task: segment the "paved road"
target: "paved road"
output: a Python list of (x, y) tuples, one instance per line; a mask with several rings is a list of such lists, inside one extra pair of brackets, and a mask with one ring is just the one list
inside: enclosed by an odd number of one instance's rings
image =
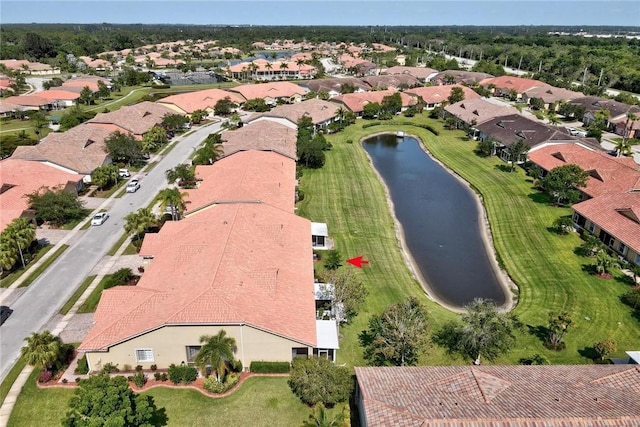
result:
[(107, 207), (110, 217), (102, 226), (93, 227), (85, 231), (80, 231), (81, 235), (76, 243), (66, 251), (34, 282), (27, 289), (11, 307), (14, 311), (7, 321), (2, 325), (0, 333), (0, 381), (3, 380), (16, 359), (23, 344), (23, 339), (33, 332), (40, 331), (70, 297), (88, 274), (97, 264), (123, 233), (123, 216), (149, 204), (160, 189), (167, 186), (165, 171), (187, 160), (193, 151), (208, 134), (220, 128), (220, 122), (198, 129), (190, 135), (185, 137), (147, 174), (140, 177), (141, 188), (135, 193), (129, 193), (118, 199), (113, 199)]

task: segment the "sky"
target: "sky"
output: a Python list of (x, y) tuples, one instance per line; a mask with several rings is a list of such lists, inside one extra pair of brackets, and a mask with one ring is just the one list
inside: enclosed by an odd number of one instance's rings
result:
[(492, 0), (440, 0), (436, 1), (414, 0), (347, 0), (335, 1), (299, 0), (295, 1), (279, 0), (157, 0), (153, 1), (133, 0), (84, 0), (68, 1), (46, 0), (0, 0), (0, 23), (120, 23), (223, 25), (342, 25), (372, 26), (415, 25), (420, 26), (453, 25), (503, 26), (508, 25), (595, 26), (631, 26), (640, 27), (640, 0), (605, 1), (599, 0)]

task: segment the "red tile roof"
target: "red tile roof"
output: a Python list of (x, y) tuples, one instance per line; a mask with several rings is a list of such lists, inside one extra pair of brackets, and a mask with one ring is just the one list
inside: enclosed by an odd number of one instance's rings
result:
[(112, 112), (106, 113), (100, 113), (86, 123), (91, 125), (95, 124), (99, 125), (103, 124), (116, 126), (127, 131), (135, 135), (142, 135), (154, 126), (160, 124), (165, 115), (176, 114), (174, 110), (166, 106), (151, 102), (146, 101), (134, 105), (122, 107)]
[(581, 190), (592, 197), (613, 193), (619, 193), (633, 190), (640, 191), (640, 174), (639, 167), (632, 158), (620, 157), (614, 157), (602, 152), (589, 149), (577, 144), (566, 144), (553, 144), (535, 149), (528, 153), (529, 160), (548, 171), (556, 167), (571, 164), (577, 165), (590, 173), (586, 187)]
[(369, 426), (505, 427), (592, 426), (637, 426), (640, 419), (640, 367), (633, 365), (581, 365), (577, 366), (435, 366), (413, 367), (356, 367), (355, 372), (364, 407), (365, 423)]
[(4, 99), (7, 103), (23, 107), (42, 107), (47, 105), (51, 103), (51, 100), (34, 94), (30, 95), (23, 95), (11, 96)]
[(455, 116), (466, 123), (471, 123), (480, 124), (498, 117), (513, 114), (519, 114), (518, 110), (513, 107), (503, 103), (489, 101), (484, 98), (473, 98), (466, 99), (457, 103), (446, 106), (445, 110), (449, 113)]
[(294, 83), (286, 82), (267, 82), (269, 83), (251, 84), (243, 85), (227, 89), (230, 91), (240, 93), (246, 100), (259, 98), (267, 99), (265, 98), (290, 98), (296, 95), (303, 95), (307, 92), (302, 88)]
[(201, 180), (197, 189), (189, 190), (186, 198), (187, 210), (187, 215), (212, 204), (243, 201), (248, 202), (262, 202), (278, 208), (288, 212), (294, 212), (296, 182), (295, 178), (296, 164), (295, 160), (272, 152), (251, 150), (241, 152), (231, 156), (223, 158), (212, 165), (196, 166), (196, 177)]
[(191, 114), (196, 110), (202, 110), (213, 109), (218, 101), (227, 97), (229, 97), (233, 102), (238, 103), (244, 102), (244, 98), (235, 93), (219, 89), (207, 89), (209, 90), (204, 90), (173, 95), (159, 100), (158, 103), (163, 104), (173, 104), (178, 107), (187, 114)]
[(484, 79), (478, 83), (481, 85), (486, 86), (492, 83), (496, 88), (506, 90), (514, 89), (518, 93), (522, 93), (535, 87), (540, 87), (540, 86), (552, 88), (553, 87), (541, 81), (530, 79), (511, 76), (501, 76)]
[(572, 207), (574, 210), (598, 225), (602, 229), (624, 242), (626, 246), (633, 249), (636, 253), (640, 253), (640, 191), (634, 192), (611, 194), (604, 194), (577, 204)]
[(77, 184), (82, 181), (83, 175), (66, 172), (51, 166), (42, 163), (12, 158), (0, 160), (0, 186), (3, 190), (0, 194), (0, 232), (14, 219), (20, 217), (25, 210), (29, 208), (29, 203), (25, 195), (33, 193), (43, 187), (56, 188), (60, 186), (64, 187), (70, 182)]
[(448, 101), (452, 88), (457, 87), (462, 89), (464, 93), (464, 99), (466, 100), (481, 97), (477, 93), (468, 87), (463, 85), (453, 84), (455, 85), (421, 87), (408, 89), (404, 92), (411, 95), (421, 96), (427, 104), (434, 104), (441, 103), (444, 101)]
[(237, 152), (251, 150), (272, 151), (282, 155), (293, 159), (297, 159), (296, 154), (297, 130), (291, 127), (272, 121), (263, 120), (254, 122), (239, 129), (231, 131), (226, 131), (221, 134), (225, 156), (229, 156)]
[(396, 66), (393, 66), (385, 70), (385, 74), (393, 75), (396, 74), (408, 74), (413, 76), (419, 79), (424, 80), (431, 75), (436, 73), (438, 71), (430, 68), (422, 67)]
[(104, 141), (110, 134), (112, 130), (85, 124), (81, 124), (65, 132), (59, 133), (50, 133), (38, 144), (34, 146), (18, 146), (11, 158), (49, 162), (64, 167), (82, 174), (89, 174), (96, 168), (105, 164), (108, 157)]
[[(363, 110), (365, 105), (376, 102), (376, 103), (381, 104), (384, 97), (393, 95), (398, 92), (394, 90), (383, 90), (379, 91), (346, 94), (337, 96), (331, 99), (331, 102), (337, 102), (344, 105), (355, 113), (361, 113)], [(402, 101), (402, 106), (407, 107), (415, 104), (416, 100), (411, 96), (399, 91)]]
[[(64, 100), (76, 100), (80, 97), (79, 93), (69, 91), (62, 89), (52, 89), (39, 92), (35, 96), (39, 98), (43, 98), (53, 102), (53, 101)], [(28, 97), (33, 95), (25, 95)]]
[(159, 233), (146, 235), (140, 254), (155, 256), (136, 287), (114, 288), (104, 291), (94, 318), (95, 324), (81, 345), (80, 350), (103, 350), (119, 342), (167, 325), (202, 324), (246, 324), (310, 346), (316, 345), (316, 332), (313, 270), (309, 220), (262, 203), (219, 204), (177, 222), (167, 222)]
[(292, 104), (286, 104), (280, 105), (265, 113), (255, 113), (246, 121), (250, 123), (258, 119), (267, 117), (278, 118), (284, 118), (290, 121), (292, 124), (297, 125), (298, 120), (305, 115), (309, 115), (315, 125), (326, 122), (336, 117), (339, 106), (334, 103), (315, 98)]

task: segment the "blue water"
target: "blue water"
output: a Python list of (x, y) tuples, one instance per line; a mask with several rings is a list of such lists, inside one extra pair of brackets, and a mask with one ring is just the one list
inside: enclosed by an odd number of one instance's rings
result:
[(479, 209), (473, 192), (422, 150), (417, 139), (410, 137), (399, 138), (388, 134), (365, 139), (363, 146), (371, 158), (374, 166), (387, 185), (395, 210), (395, 214), (404, 231), (406, 244), (420, 272), (437, 298), (451, 305), (461, 307), (478, 297), (491, 299), (498, 305), (503, 305), (506, 299), (504, 288), (500, 284), (487, 252), (487, 248), (482, 239)]

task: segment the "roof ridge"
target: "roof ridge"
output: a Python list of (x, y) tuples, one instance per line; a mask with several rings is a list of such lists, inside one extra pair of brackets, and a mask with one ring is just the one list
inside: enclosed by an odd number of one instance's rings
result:
[(220, 270), (220, 266), (229, 248), (228, 244), (234, 228), (236, 224), (238, 215), (240, 210), (240, 204), (234, 206), (235, 210), (231, 226), (228, 231), (226, 236), (224, 240), (223, 249), (218, 259), (217, 264), (215, 267), (215, 273), (211, 277), (207, 288), (212, 288), (215, 281)]

